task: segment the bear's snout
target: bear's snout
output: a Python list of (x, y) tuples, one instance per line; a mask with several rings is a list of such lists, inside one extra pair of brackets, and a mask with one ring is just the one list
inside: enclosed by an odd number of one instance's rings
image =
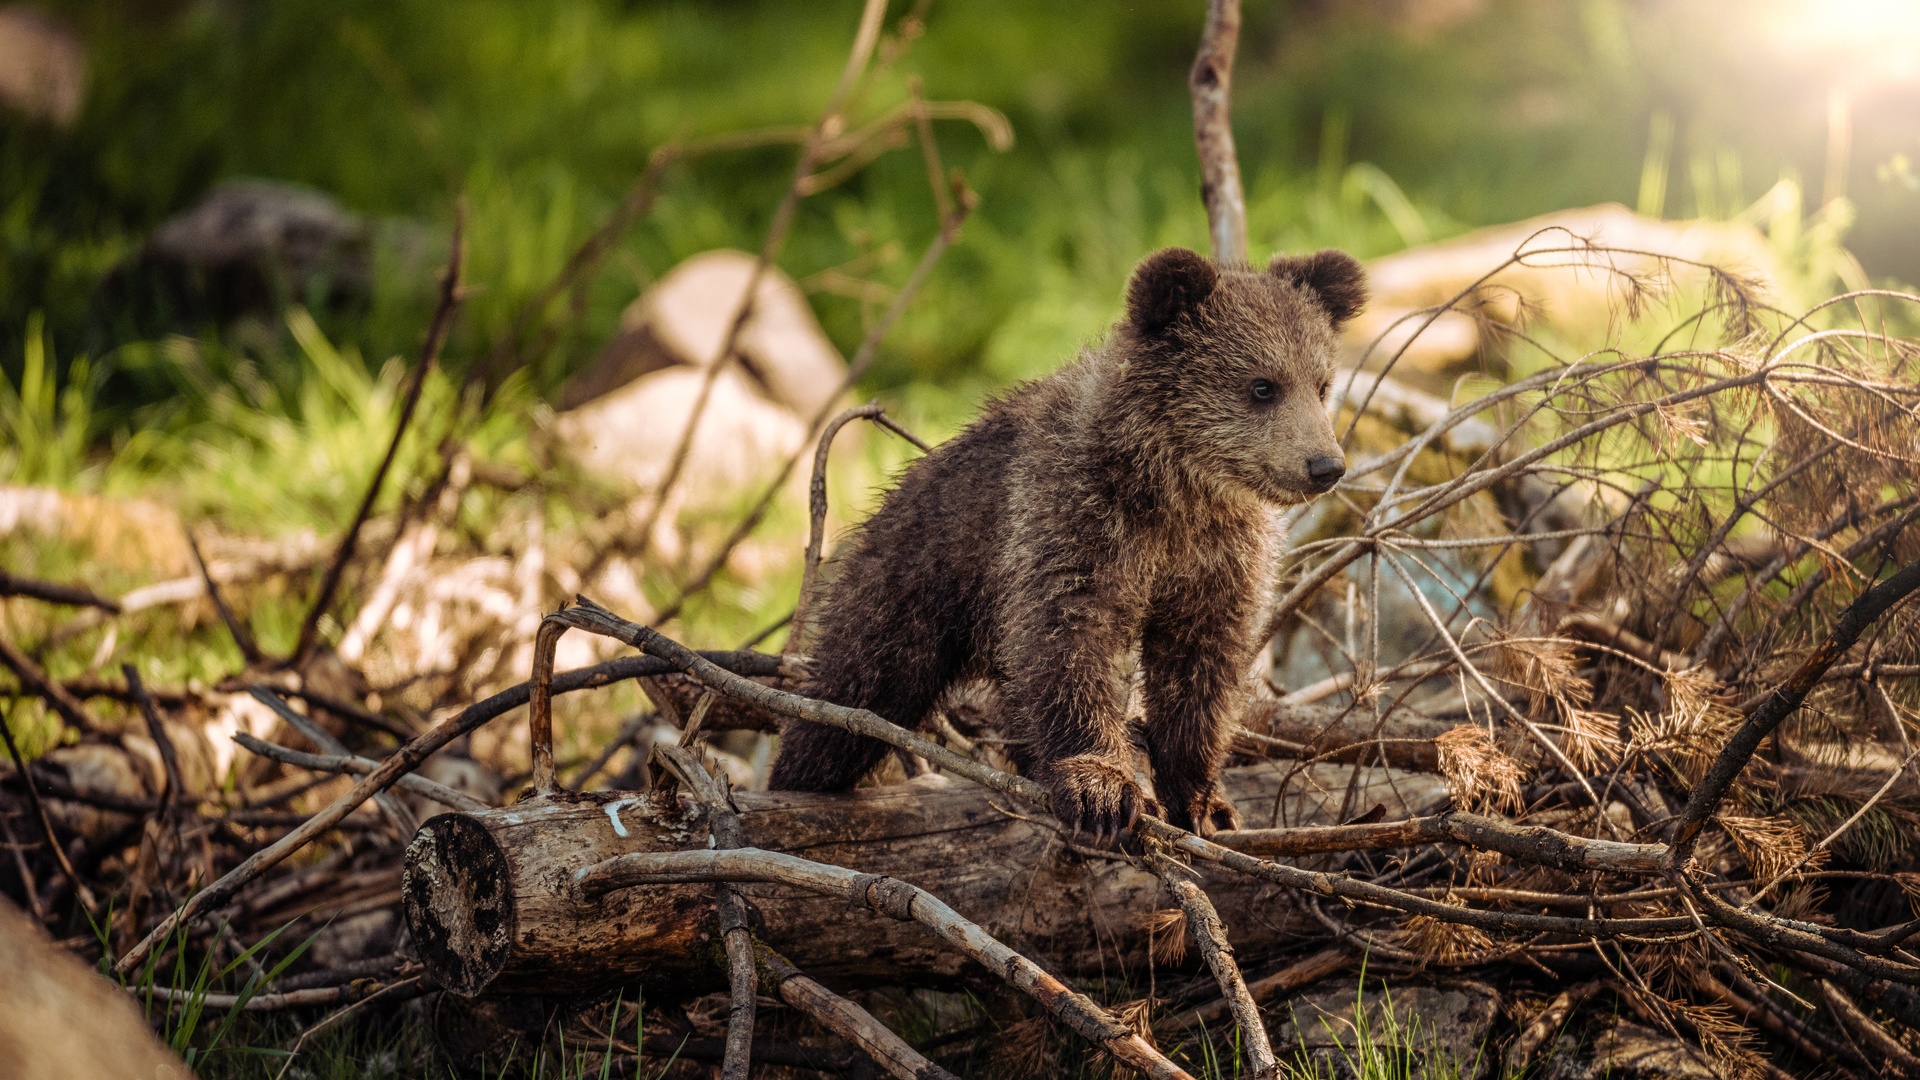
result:
[(1309, 480), (1316, 492), (1323, 493), (1332, 489), (1344, 475), (1346, 470), (1344, 460), (1339, 455), (1323, 454), (1309, 459), (1306, 466), (1306, 472)]

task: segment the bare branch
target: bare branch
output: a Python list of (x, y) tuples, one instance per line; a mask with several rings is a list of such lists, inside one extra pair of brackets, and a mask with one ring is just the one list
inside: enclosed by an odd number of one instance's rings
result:
[(214, 607), (217, 614), (248, 665), (258, 664), (263, 656), (245, 623), (236, 618), (213, 579), (192, 529), (184, 529), (189, 549), (202, 580), (207, 595)]
[(15, 576), (0, 569), (0, 597), (21, 596), (59, 605), (93, 607), (111, 614), (119, 614), (121, 610), (119, 603), (99, 596), (80, 586), (59, 584)]
[(1258, 1080), (1271, 1080), (1279, 1076), (1279, 1068), (1257, 1004), (1243, 978), (1221, 919), (1209, 898), (1187, 875), (1187, 868), (1162, 854), (1149, 858), (1149, 863), (1186, 915), (1186, 924), (1216, 980), (1238, 1026), (1253, 1076)]
[(35, 662), (4, 637), (0, 637), (0, 663), (12, 670), (26, 691), (43, 699), (67, 723), (82, 733), (94, 733), (100, 730), (98, 724), (80, 701), (61, 684), (49, 678)]
[[(237, 744), (255, 754), (298, 767), (323, 772), (369, 775), (380, 766), (378, 761), (349, 754), (313, 754), (295, 750), (258, 739), (245, 732), (235, 732), (234, 739)], [(399, 778), (394, 786), (414, 793), (453, 809), (472, 812), (487, 809), (489, 804), (421, 776), (409, 774)]]
[(1209, 0), (1201, 43), (1188, 79), (1192, 105), (1197, 150), (1202, 170), (1202, 194), (1208, 215), (1214, 256), (1223, 263), (1240, 264), (1247, 260), (1245, 197), (1241, 183), (1230, 119), (1231, 81), (1240, 26), (1240, 0)]
[(1753, 710), (1722, 749), (1692, 793), (1674, 828), (1670, 866), (1683, 867), (1702, 829), (1767, 734), (1794, 712), (1828, 669), (1850, 649), (1862, 632), (1887, 610), (1920, 587), (1920, 562), (1915, 562), (1864, 592), (1842, 612), (1828, 636), (1801, 664), (1790, 677)]
[(4, 738), (6, 749), (29, 797), (50, 852), (75, 892), (76, 896), (87, 909), (95, 908), (95, 900), (89, 888), (76, 872), (65, 850), (58, 839), (27, 762), (18, 750), (8, 720), (0, 717), (0, 738)]

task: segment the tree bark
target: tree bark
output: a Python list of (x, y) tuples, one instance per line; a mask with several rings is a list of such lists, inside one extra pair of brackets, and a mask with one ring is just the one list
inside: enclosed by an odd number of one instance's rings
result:
[[(727, 969), (716, 932), (713, 888), (703, 885), (648, 885), (583, 898), (574, 873), (624, 853), (705, 848), (709, 830), (690, 799), (665, 803), (629, 793), (565, 793), (504, 808), (440, 815), (421, 827), (407, 853), (403, 890), (405, 914), (422, 961), (438, 983), (460, 993), (573, 993), (637, 980), (653, 994), (684, 995), (725, 989)], [(975, 784), (932, 775), (901, 784), (830, 795), (787, 792), (736, 793), (744, 844), (910, 882), (928, 890), (1010, 946), (1064, 975), (1123, 972), (1147, 964), (1144, 920), (1165, 902), (1156, 876), (1121, 859), (1074, 846), (1052, 819)], [(734, 886), (758, 914), (757, 934), (825, 985), (942, 984), (979, 976), (978, 969), (923, 928), (848, 909), (844, 901), (773, 884), (745, 883)], [(1437, 809), (1447, 797), (1438, 778), (1384, 769), (1274, 762), (1227, 770), (1226, 788), (1249, 825), (1336, 824), (1346, 806), (1384, 804), (1395, 817)], [(1260, 950), (1321, 929), (1260, 881), (1202, 864), (1196, 870), (1241, 950)]]

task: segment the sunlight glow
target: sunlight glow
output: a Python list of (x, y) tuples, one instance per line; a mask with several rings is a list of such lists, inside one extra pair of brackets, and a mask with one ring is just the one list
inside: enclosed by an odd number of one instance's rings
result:
[(1816, 58), (1838, 65), (1837, 76), (1857, 88), (1874, 83), (1920, 79), (1920, 0), (1783, 0), (1770, 6), (1769, 28), (1778, 45), (1790, 55)]

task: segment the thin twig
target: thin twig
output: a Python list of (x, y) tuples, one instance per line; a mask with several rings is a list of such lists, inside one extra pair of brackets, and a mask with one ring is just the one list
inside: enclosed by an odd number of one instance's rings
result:
[[(364, 776), (372, 773), (381, 764), (377, 761), (349, 754), (313, 754), (295, 750), (258, 739), (245, 732), (236, 732), (233, 737), (236, 744), (260, 756), (301, 768), (336, 774), (350, 773)], [(489, 804), (427, 778), (410, 774), (399, 778), (393, 786), (415, 793), (440, 804), (458, 810), (472, 812), (490, 809)]]
[(1378, 556), (1401, 580), (1414, 600), (1432, 624), (1437, 635), (1446, 643), (1460, 667), (1472, 677), (1490, 702), (1498, 705), (1514, 720), (1577, 782), (1592, 804), (1600, 811), (1599, 820), (1620, 836), (1619, 830), (1604, 812), (1606, 804), (1593, 789), (1588, 779), (1559, 746), (1527, 716), (1520, 712), (1495, 689), (1480, 670), (1465, 654), (1456, 638), (1409, 573), (1390, 553), (1382, 552)]
[(423, 975), (414, 975), (385, 985), (329, 1014), (313, 1025), (304, 1029), (289, 1049), (281, 1067), (275, 1075), (275, 1080), (282, 1080), (303, 1047), (310, 1038), (334, 1026), (351, 1014), (378, 1005), (395, 1004), (430, 993), (438, 987)]
[(460, 300), (464, 250), (465, 202), (456, 205), (448, 264), (441, 274), (439, 296), (419, 358), (406, 389), (392, 439), (364, 494), (352, 520), (328, 564), (320, 586), (302, 622), (292, 659), (295, 666), (303, 665), (316, 645), (320, 619), (327, 613), (348, 564), (354, 557), (359, 535), (371, 513), (416, 411), (428, 374), (437, 361)]
[[(1248, 995), (1257, 1003), (1315, 983), (1351, 965), (1354, 956), (1346, 948), (1337, 945), (1317, 951), (1292, 963), (1272, 974), (1247, 983)], [(1223, 997), (1186, 1013), (1205, 1023), (1211, 1023), (1230, 1012), (1229, 1004)]]
[(0, 597), (21, 596), (61, 605), (97, 608), (110, 614), (120, 614), (120, 604), (76, 585), (65, 585), (16, 576), (0, 569)]
[(532, 797), (551, 797), (558, 788), (553, 755), (552, 698), (553, 668), (558, 640), (568, 627), (550, 614), (542, 619), (536, 632), (529, 685), (529, 722), (531, 777), (529, 790)]
[(4, 637), (0, 637), (0, 663), (12, 670), (26, 691), (45, 700), (51, 708), (69, 724), (82, 733), (94, 733), (99, 731), (99, 725), (90, 715), (83, 704), (61, 684), (49, 678), (35, 662)]
[(606, 767), (620, 750), (631, 743), (648, 723), (657, 721), (659, 714), (642, 712), (630, 717), (624, 722), (614, 737), (606, 743), (600, 751), (573, 779), (571, 787), (582, 792)]
[(1672, 866), (1683, 866), (1695, 846), (1699, 833), (1766, 736), (1797, 709), (1827, 670), (1853, 646), (1863, 631), (1890, 608), (1920, 587), (1920, 562), (1915, 562), (1861, 594), (1837, 617), (1827, 638), (1758, 706), (1750, 712), (1707, 769), (1674, 826), (1670, 857)]
[(262, 655), (250, 631), (245, 624), (236, 617), (222, 595), (209, 570), (194, 533), (190, 528), (185, 528), (184, 533), (197, 570), (201, 577), (207, 595), (213, 605), (218, 616), (241, 652), (246, 664), (250, 666), (261, 662)]
[(26, 761), (19, 751), (6, 718), (0, 718), (0, 738), (4, 738), (7, 751), (29, 797), (46, 842), (57, 864), (74, 889), (76, 896), (84, 907), (90, 910), (96, 907), (92, 893), (76, 872), (57, 836)]
[(1547, 1005), (1521, 1032), (1507, 1050), (1502, 1075), (1516, 1077), (1523, 1075), (1538, 1050), (1559, 1033), (1571, 1017), (1574, 1010), (1603, 989), (1604, 983), (1593, 981), (1571, 987), (1557, 995)]
[(1920, 1059), (1870, 1017), (1844, 992), (1827, 980), (1814, 980), (1814, 990), (1849, 1030), (1866, 1044), (1866, 1048), (1905, 1077), (1920, 1077)]
[[(250, 688), (249, 693), (254, 699), (266, 705), (278, 716), (314, 744), (317, 749), (328, 755), (345, 760), (355, 757), (345, 745), (310, 719), (297, 713), (277, 694), (265, 687), (257, 685)], [(410, 809), (390, 794), (383, 793), (375, 796), (376, 805), (402, 838), (410, 837), (418, 826)]]
[(242, 999), (240, 994), (204, 993), (159, 986), (144, 987), (128, 984), (127, 990), (144, 998), (150, 994), (154, 1000), (175, 1004), (198, 1004), (207, 1009), (231, 1009), (237, 1006), (243, 1011), (262, 1012), (360, 1002), (385, 991), (420, 985), (424, 976), (411, 975), (388, 982), (376, 979), (357, 979), (345, 984), (287, 991), (282, 993), (258, 994)]
[(799, 649), (823, 553), (825, 524), (827, 512), (827, 469), (832, 442), (841, 428), (853, 420), (864, 418), (900, 435), (927, 453), (929, 447), (885, 416), (884, 408), (876, 401), (844, 410), (829, 422), (819, 435), (810, 484), (810, 517), (809, 536), (803, 563), (803, 575), (795, 608), (791, 616), (786, 648), (793, 652)]
[(183, 781), (176, 747), (166, 729), (152, 696), (148, 693), (134, 663), (122, 664), (122, 671), (129, 690), (135, 698), (162, 761), (166, 784), (158, 805), (156, 816), (164, 823), (170, 820), (173, 805), (187, 796)]

